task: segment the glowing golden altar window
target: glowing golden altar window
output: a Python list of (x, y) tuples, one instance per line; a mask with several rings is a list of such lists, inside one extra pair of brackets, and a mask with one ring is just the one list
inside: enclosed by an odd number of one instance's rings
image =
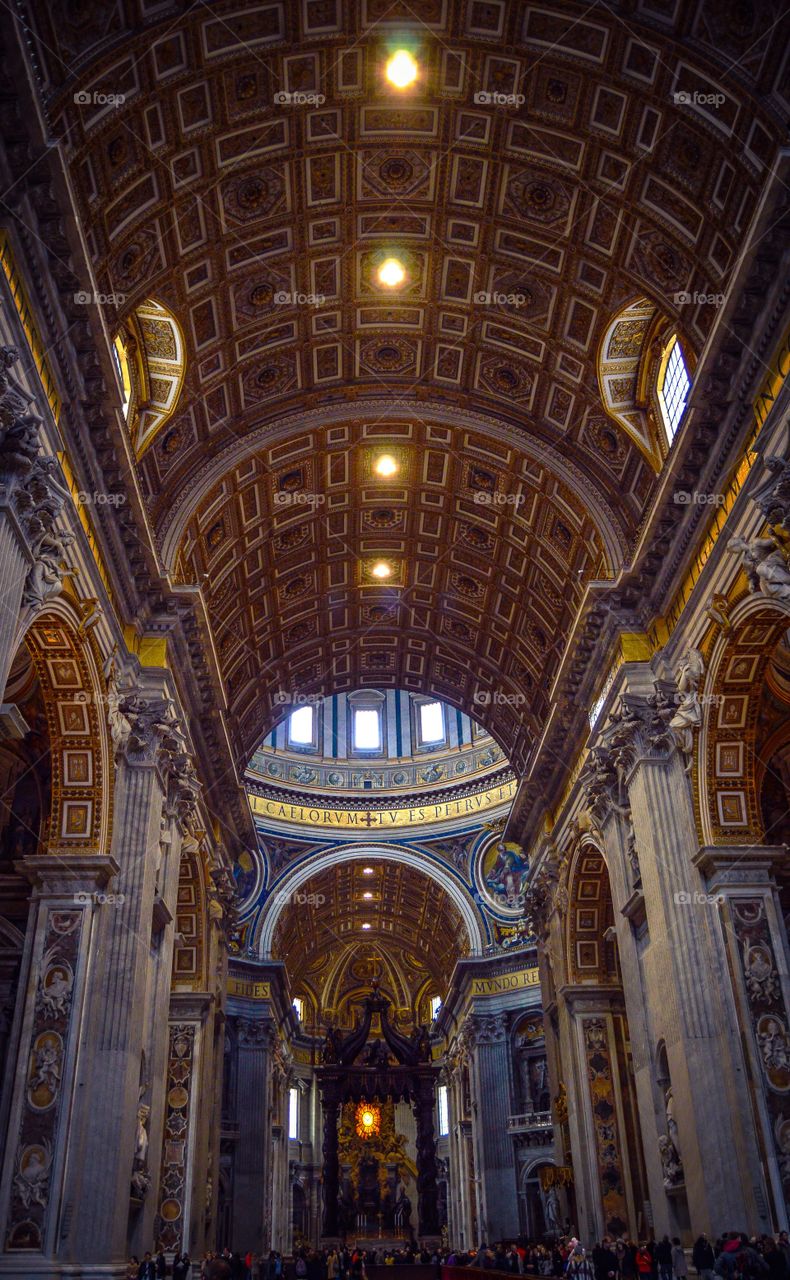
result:
[(361, 1138), (370, 1138), (379, 1135), (381, 1127), (381, 1110), (379, 1105), (364, 1102), (357, 1105), (355, 1119), (356, 1134)]

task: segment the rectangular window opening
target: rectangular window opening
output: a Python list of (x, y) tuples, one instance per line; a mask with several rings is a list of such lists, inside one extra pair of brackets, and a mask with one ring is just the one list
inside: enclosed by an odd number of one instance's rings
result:
[(675, 337), (670, 348), (659, 392), (659, 402), (668, 440), (672, 443), (682, 419), (691, 384), (680, 344)]
[(289, 1091), (289, 1139), (294, 1140), (298, 1140), (299, 1134), (299, 1089), (293, 1086)]
[(296, 745), (313, 745), (313, 706), (306, 705), (291, 713), (288, 724), (288, 734), (290, 742)]
[(353, 729), (353, 738), (354, 748), (360, 750), (381, 750), (381, 724), (379, 711), (375, 709), (357, 708), (354, 710)]
[(430, 702), (419, 706), (420, 724), (420, 735), (422, 742), (428, 744), (441, 742), (445, 741), (445, 730), (443, 708), (440, 702)]
[(439, 1136), (447, 1136), (449, 1133), (449, 1108), (448, 1089), (446, 1085), (438, 1085), (438, 1132)]

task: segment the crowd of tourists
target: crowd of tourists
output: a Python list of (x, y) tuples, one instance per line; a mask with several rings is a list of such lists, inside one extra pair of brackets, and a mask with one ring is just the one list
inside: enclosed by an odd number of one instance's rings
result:
[(191, 1261), (187, 1254), (178, 1254), (169, 1265), (163, 1253), (130, 1259), (127, 1280), (226, 1280), (366, 1280), (369, 1267), (417, 1265), (436, 1267), (437, 1277), (442, 1266), (474, 1267), (527, 1276), (566, 1276), (573, 1280), (685, 1280), (694, 1273), (702, 1280), (790, 1280), (790, 1240), (786, 1231), (774, 1236), (747, 1237), (744, 1233), (728, 1232), (714, 1242), (701, 1234), (689, 1254), (677, 1237), (637, 1243), (631, 1239), (606, 1237), (587, 1249), (572, 1235), (545, 1242), (523, 1239), (465, 1250), (404, 1245), (400, 1248), (317, 1250), (303, 1247), (287, 1258), (274, 1250), (265, 1255), (225, 1251), (205, 1254), (198, 1264)]

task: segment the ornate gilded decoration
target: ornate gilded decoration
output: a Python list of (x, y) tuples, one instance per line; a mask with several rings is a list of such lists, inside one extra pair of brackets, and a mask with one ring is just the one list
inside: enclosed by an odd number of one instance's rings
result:
[(91, 650), (80, 637), (64, 609), (38, 617), (24, 638), (38, 676), (46, 710), (53, 765), (48, 849), (52, 852), (71, 849), (93, 852), (105, 852), (109, 842), (109, 818), (111, 810), (108, 788), (112, 775), (106, 732), (101, 724), (102, 700), (100, 678), (93, 663)]
[(169, 1034), (167, 1077), (167, 1095), (163, 1142), (158, 1211), (155, 1226), (157, 1248), (179, 1251), (183, 1247), (184, 1217), (189, 1189), (186, 1178), (189, 1143), (191, 1139), (194, 1082), (193, 1073), (195, 1050), (196, 1026), (190, 1023), (170, 1025)]
[(355, 1117), (355, 1131), (358, 1137), (367, 1140), (378, 1138), (381, 1130), (381, 1107), (377, 1104), (359, 1103), (356, 1108)]
[(616, 1059), (610, 1047), (607, 1020), (602, 1017), (584, 1017), (582, 1022), (590, 1101), (600, 1179), (600, 1185), (606, 1231), (618, 1235), (627, 1230), (628, 1216), (623, 1167), (623, 1147), (618, 1116), (614, 1082)]
[(149, 297), (137, 306), (126, 321), (124, 339), (129, 363), (134, 372), (132, 379), (132, 394), (127, 416), (131, 431), (135, 455), (139, 459), (154, 442), (176, 410), (186, 371), (186, 356), (183, 337), (179, 323), (165, 305)]

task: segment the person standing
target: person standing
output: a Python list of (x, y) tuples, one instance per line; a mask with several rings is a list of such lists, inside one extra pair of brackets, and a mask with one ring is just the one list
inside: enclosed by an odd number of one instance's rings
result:
[(768, 1269), (767, 1280), (790, 1280), (790, 1266), (782, 1249), (773, 1239), (767, 1238), (764, 1245), (763, 1257)]
[(688, 1275), (688, 1268), (685, 1252), (678, 1237), (674, 1237), (672, 1241), (672, 1270), (675, 1280), (685, 1280)]
[(636, 1251), (635, 1260), (636, 1273), (640, 1280), (645, 1280), (652, 1275), (653, 1269), (653, 1257), (647, 1244), (643, 1242)]
[(595, 1280), (595, 1274), (593, 1266), (580, 1243), (576, 1243), (568, 1258), (565, 1269), (565, 1275), (573, 1280)]
[(672, 1280), (672, 1264), (673, 1260), (672, 1245), (668, 1236), (664, 1235), (660, 1241), (655, 1246), (654, 1256), (658, 1270), (658, 1276), (659, 1280)]
[(706, 1234), (702, 1233), (695, 1242), (692, 1252), (692, 1262), (701, 1280), (714, 1280), (715, 1252)]
[(138, 1280), (156, 1280), (156, 1265), (152, 1258), (151, 1253), (146, 1251), (143, 1260), (140, 1264), (138, 1271)]

